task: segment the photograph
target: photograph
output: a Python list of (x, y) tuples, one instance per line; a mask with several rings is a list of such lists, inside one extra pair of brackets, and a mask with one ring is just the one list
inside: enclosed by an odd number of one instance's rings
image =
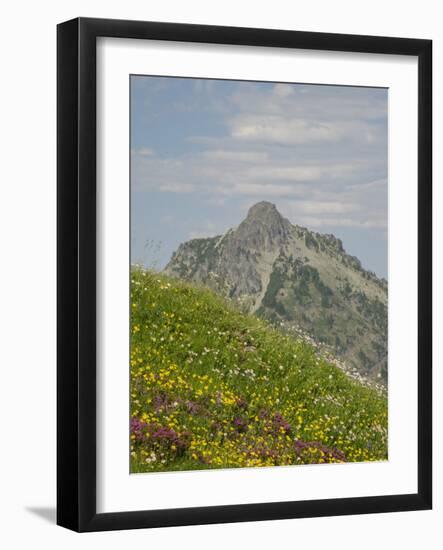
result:
[(131, 74), (129, 78), (130, 98), (130, 358), (129, 464), (131, 474), (196, 470), (379, 462), (388, 460), (388, 88), (284, 82), (226, 80)]
[(350, 0), (270, 3), (179, 1), (158, 2), (60, 1), (4, 3), (2, 117), (4, 133), (2, 223), (2, 389), (1, 518), (0, 549), (21, 550), (41, 545), (46, 550), (148, 549), (169, 550), (265, 550), (281, 549), (397, 550), (438, 549), (443, 522), (443, 476), (443, 405), (443, 292), (438, 286), (443, 274), (443, 176), (443, 136), (443, 25), (438, 2), (401, 3), (373, 0), (366, 10)]

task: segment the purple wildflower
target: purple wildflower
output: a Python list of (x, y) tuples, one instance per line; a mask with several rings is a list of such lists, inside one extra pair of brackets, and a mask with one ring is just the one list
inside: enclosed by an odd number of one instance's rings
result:
[(195, 402), (191, 401), (187, 401), (186, 404), (187, 411), (191, 414), (198, 414), (201, 408), (199, 404)]
[(233, 424), (237, 432), (242, 433), (240, 432), (245, 432), (247, 429), (247, 421), (240, 417), (235, 417), (233, 421)]
[(161, 426), (150, 426), (150, 438), (152, 442), (167, 448), (170, 449), (174, 446), (177, 454), (182, 454), (186, 448), (188, 448), (190, 441), (191, 432), (183, 432), (180, 434), (172, 428)]
[(135, 441), (143, 441), (145, 438), (145, 429), (148, 425), (143, 421), (136, 417), (132, 417), (130, 423), (130, 429), (131, 435), (135, 435)]
[(329, 461), (326, 459), (333, 459), (340, 462), (346, 462), (346, 455), (341, 451), (337, 449), (328, 447), (319, 442), (315, 441), (306, 442), (297, 439), (294, 443), (294, 448), (296, 455), (300, 457), (304, 450), (314, 449), (324, 453), (324, 462)]
[(291, 427), (289, 423), (283, 417), (280, 413), (275, 413), (274, 417), (273, 418), (273, 427), (275, 432), (280, 433), (282, 432), (287, 435), (291, 433)]

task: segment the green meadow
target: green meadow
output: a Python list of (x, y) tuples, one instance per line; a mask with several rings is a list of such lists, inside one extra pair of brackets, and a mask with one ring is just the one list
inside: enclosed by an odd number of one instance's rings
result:
[(131, 274), (131, 428), (130, 438), (131, 472), (139, 472), (373, 461), (387, 460), (387, 397), (385, 392), (352, 379), (336, 366), (319, 357), (318, 350), (306, 341), (286, 335), (256, 317), (242, 313), (230, 302), (203, 288), (139, 268), (133, 268)]

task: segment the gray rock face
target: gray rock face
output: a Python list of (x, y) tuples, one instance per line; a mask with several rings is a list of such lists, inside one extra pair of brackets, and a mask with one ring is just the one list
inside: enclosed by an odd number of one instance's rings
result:
[(345, 252), (341, 241), (334, 236), (315, 233), (291, 223), (281, 215), (273, 204), (263, 201), (251, 207), (247, 216), (238, 227), (228, 230), (224, 235), (203, 239), (196, 239), (183, 243), (173, 255), (165, 270), (169, 275), (204, 284), (219, 293), (237, 301), (245, 311), (256, 314), (290, 331), (309, 333), (314, 340), (331, 348), (336, 356), (364, 376), (385, 380), (387, 376), (387, 282), (362, 268), (359, 260)]
[(235, 232), (235, 240), (240, 243), (245, 248), (255, 250), (262, 252), (273, 250), (277, 247), (283, 245), (290, 236), (291, 228), (290, 222), (281, 216), (274, 204), (263, 201), (251, 207), (245, 220), (240, 224)]

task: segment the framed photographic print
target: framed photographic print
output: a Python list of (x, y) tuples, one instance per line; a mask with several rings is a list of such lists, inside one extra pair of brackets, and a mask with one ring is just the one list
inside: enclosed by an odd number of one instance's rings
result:
[(77, 531), (90, 531), (429, 509), (432, 505), (431, 344), (431, 164), (432, 48), (428, 40), (81, 18), (58, 25), (58, 524)]

